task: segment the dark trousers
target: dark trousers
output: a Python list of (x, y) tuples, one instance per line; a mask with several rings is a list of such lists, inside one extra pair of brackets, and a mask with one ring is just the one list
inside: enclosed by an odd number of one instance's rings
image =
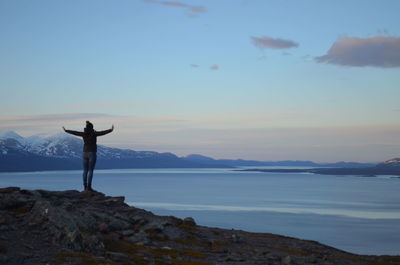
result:
[(96, 152), (84, 152), (83, 155), (83, 184), (85, 189), (90, 188), (91, 188), (92, 184), (93, 173), (95, 166), (97, 158), (97, 156)]

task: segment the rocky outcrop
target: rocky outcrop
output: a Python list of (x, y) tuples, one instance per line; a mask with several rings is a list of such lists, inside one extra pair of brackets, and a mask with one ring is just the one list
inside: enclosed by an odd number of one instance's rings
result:
[(238, 230), (228, 230), (198, 226), (193, 218), (187, 218), (183, 220), (178, 218), (157, 216), (147, 211), (132, 207), (124, 203), (124, 197), (110, 197), (98, 192), (27, 190), (16, 188), (2, 188), (0, 192), (0, 264), (63, 264), (67, 265), (78, 264), (174, 264), (178, 265), (233, 264), (255, 265), (280, 264), (290, 265), (301, 264), (369, 264), (373, 265), (400, 264), (400, 257), (379, 256), (361, 256), (348, 253), (313, 242), (270, 234), (250, 233)]

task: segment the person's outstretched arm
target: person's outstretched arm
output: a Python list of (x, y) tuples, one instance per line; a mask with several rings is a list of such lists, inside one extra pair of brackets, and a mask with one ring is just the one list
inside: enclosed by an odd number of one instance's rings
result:
[(65, 129), (65, 127), (62, 127), (65, 132), (76, 136), (82, 136), (85, 134), (82, 132), (70, 130)]
[(112, 125), (112, 128), (107, 130), (101, 131), (96, 131), (96, 136), (102, 136), (112, 132), (114, 129), (114, 125)]

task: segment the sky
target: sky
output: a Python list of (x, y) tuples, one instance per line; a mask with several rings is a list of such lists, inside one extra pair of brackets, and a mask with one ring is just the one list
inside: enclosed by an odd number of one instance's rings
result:
[(400, 1), (394, 0), (370, 1), (366, 0), (336, 1), (306, 0), (190, 0), (173, 1), (153, 0), (68, 0), (0, 0), (0, 132), (13, 130), (23, 136), (61, 132), (62, 126), (75, 130), (82, 130), (86, 120), (93, 121), (96, 130), (108, 129), (113, 123), (116, 131), (98, 140), (100, 144), (117, 147), (173, 153), (182, 156), (194, 153), (219, 158), (235, 158), (265, 160), (310, 160), (318, 162), (352, 161), (377, 162), (400, 156), (400, 16)]

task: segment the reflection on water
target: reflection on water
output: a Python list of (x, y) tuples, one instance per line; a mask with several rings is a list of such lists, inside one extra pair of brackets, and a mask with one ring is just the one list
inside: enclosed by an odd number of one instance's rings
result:
[(371, 219), (400, 219), (400, 212), (384, 211), (377, 212), (371, 211), (348, 210), (342, 209), (327, 209), (319, 208), (313, 209), (309, 208), (289, 207), (291, 208), (277, 207), (261, 207), (239, 206), (212, 205), (190, 204), (164, 203), (135, 202), (127, 202), (128, 204), (136, 207), (145, 208), (154, 208), (172, 210), (197, 211), (216, 211), (253, 212), (251, 211), (260, 212), (277, 212), (282, 213), (305, 214), (335, 215), (349, 217)]

